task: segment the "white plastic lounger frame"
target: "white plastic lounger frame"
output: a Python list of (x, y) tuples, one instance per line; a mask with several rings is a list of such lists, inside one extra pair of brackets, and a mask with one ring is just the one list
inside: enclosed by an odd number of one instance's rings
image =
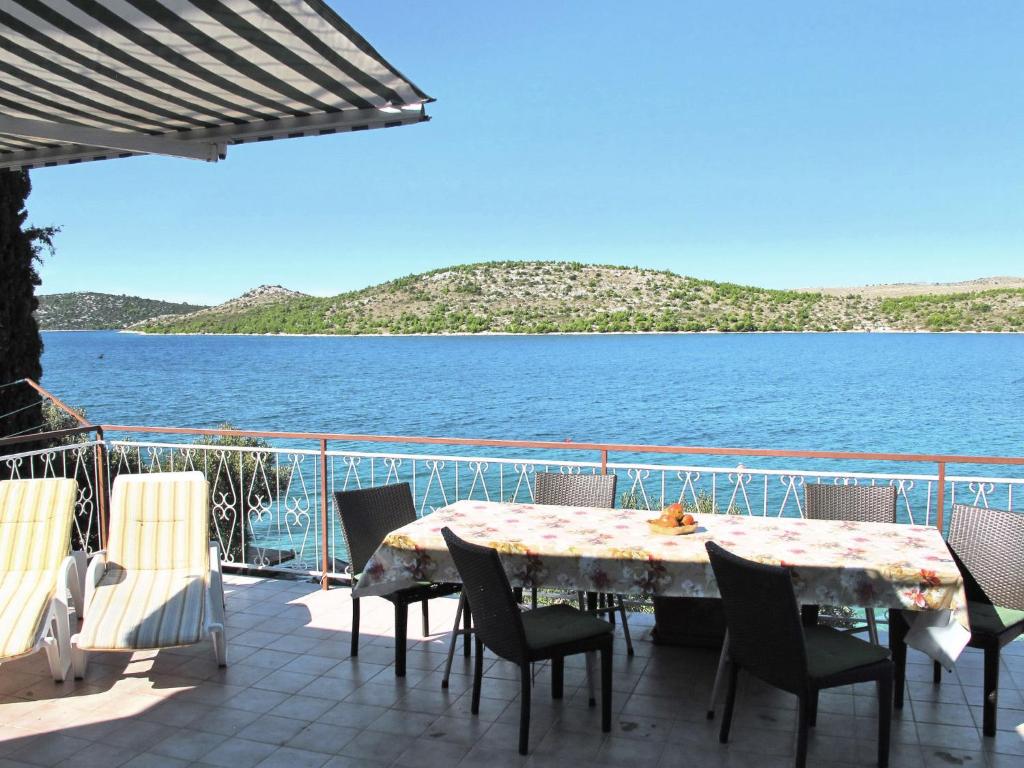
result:
[(56, 682), (64, 682), (72, 664), (70, 620), (71, 608), (68, 603), (69, 592), (76, 616), (76, 624), (82, 601), (82, 590), (78, 564), (79, 560), (84, 564), (84, 553), (77, 552), (66, 557), (60, 565), (56, 593), (54, 597), (49, 603), (44, 619), (39, 625), (36, 641), (29, 650), (16, 656), (0, 658), (0, 665), (35, 653), (40, 650), (45, 650), (51, 674)]
[(74, 673), (78, 679), (86, 675), (88, 651), (127, 652), (193, 645), (210, 637), (218, 665), (226, 667), (225, 608), (219, 545), (209, 541), (209, 484), (200, 471), (117, 476), (111, 495), (110, 531), (107, 550), (95, 554), (85, 578), (85, 615), (81, 631), (71, 638)]
[[(8, 550), (0, 554), (3, 568), (0, 577), (4, 580), (9, 601), (0, 606), (6, 610), (0, 632), (0, 665), (45, 650), (53, 679), (59, 683), (65, 680), (71, 665), (69, 593), (77, 618), (81, 615), (83, 603), (81, 572), (85, 565), (85, 553), (75, 552), (60, 561), (53, 576), (53, 563), (69, 545), (77, 483), (72, 479), (48, 478), (42, 479), (0, 481), (0, 524), (5, 528), (0, 534), (0, 546)], [(51, 579), (53, 595), (42, 604), (41, 614), (29, 600), (41, 590), (47, 590)], [(26, 552), (44, 558), (43, 562), (32, 562)], [(20, 639), (12, 636), (27, 631), (33, 633)], [(15, 612), (20, 601), (22, 610)]]

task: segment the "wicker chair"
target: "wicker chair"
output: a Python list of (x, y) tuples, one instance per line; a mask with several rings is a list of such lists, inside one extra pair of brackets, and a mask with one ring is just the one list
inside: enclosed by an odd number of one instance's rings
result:
[[(970, 646), (984, 650), (983, 693), (983, 734), (989, 737), (996, 736), (999, 665), (1000, 649), (1024, 632), (1024, 514), (956, 504), (953, 508), (947, 544), (964, 578), (971, 631)], [(895, 706), (901, 709), (903, 702), (907, 649), (904, 640), (908, 627), (900, 612), (892, 611), (890, 617), (890, 640), (896, 665)], [(934, 683), (941, 683), (941, 666), (936, 662), (934, 666)]]
[[(534, 500), (535, 504), (606, 508), (610, 509), (615, 507), (617, 478), (615, 474), (596, 475), (568, 474), (545, 472), (537, 472), (535, 477)], [(614, 626), (616, 612), (620, 615), (628, 655), (634, 655), (623, 597), (619, 595), (587, 595), (589, 605), (584, 604), (584, 596), (581, 591), (578, 595), (581, 608), (599, 614), (605, 613)], [(537, 606), (537, 589), (533, 588), (531, 597), (533, 607)]]
[[(894, 486), (875, 486), (807, 484), (805, 488), (805, 503), (804, 514), (807, 519), (889, 523), (896, 523), (896, 512), (897, 490)], [(867, 607), (865, 611), (868, 633), (871, 641), (877, 645), (879, 641), (875, 614), (873, 608)], [(818, 605), (804, 605), (801, 610), (805, 625), (817, 625)], [(863, 626), (852, 631), (864, 631)]]
[(883, 768), (888, 764), (892, 704), (893, 664), (886, 649), (824, 626), (801, 627), (790, 571), (783, 567), (765, 565), (738, 558), (711, 541), (706, 547), (722, 599), (729, 635), (730, 666), (727, 698), (720, 731), (720, 742), (727, 743), (736, 694), (738, 670), (742, 669), (769, 684), (799, 696), (799, 719), (796, 766), (802, 768), (806, 762), (808, 728), (816, 723), (818, 692), (823, 689), (869, 681), (878, 681), (879, 713), (878, 764)]
[(519, 753), (528, 754), (532, 675), (531, 663), (551, 659), (553, 698), (562, 698), (565, 655), (587, 653), (588, 681), (591, 687), (590, 704), (594, 705), (592, 665), (593, 652), (600, 652), (602, 701), (602, 732), (609, 732), (611, 724), (612, 666), (613, 629), (609, 623), (567, 605), (552, 605), (524, 612), (520, 610), (496, 550), (463, 541), (447, 527), (441, 530), (463, 582), (463, 592), (473, 614), (476, 647), (471, 708), (473, 714), (479, 714), (483, 667), (483, 651), (485, 646), (498, 656), (519, 666), (521, 687)]
[[(372, 488), (335, 492), (335, 501), (349, 555), (351, 582), (354, 588), (364, 567), (388, 533), (418, 519), (408, 482)], [(457, 593), (461, 585), (442, 583), (423, 583), (382, 596), (395, 605), (395, 675), (404, 678), (406, 670), (406, 648), (408, 605), (418, 602), (422, 604), (423, 635), (429, 634), (428, 600)], [(360, 610), (360, 599), (352, 597), (351, 656), (358, 656)]]
[[(615, 508), (616, 475), (583, 475), (537, 472), (534, 490), (534, 502), (538, 504)], [(469, 637), (472, 633), (470, 609), (463, 594), (460, 600), (450, 641), (444, 675), (441, 684), (443, 689), (448, 687), (455, 652), (459, 635), (464, 637), (463, 653), (467, 659), (470, 655)], [(624, 603), (621, 596), (608, 595), (608, 605), (598, 604), (598, 594), (589, 594), (589, 610), (593, 613), (607, 613), (613, 626), (615, 611), (620, 614), (628, 655), (634, 655)], [(537, 587), (531, 590), (531, 608), (537, 608), (538, 596)], [(583, 592), (578, 592), (580, 610), (587, 608)], [(522, 588), (513, 590), (518, 602), (522, 602)]]

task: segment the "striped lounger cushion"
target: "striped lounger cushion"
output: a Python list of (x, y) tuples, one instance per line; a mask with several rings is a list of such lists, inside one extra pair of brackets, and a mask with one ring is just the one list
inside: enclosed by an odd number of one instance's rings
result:
[(106, 571), (93, 593), (78, 640), (78, 647), (87, 650), (153, 649), (198, 643), (206, 632), (206, 598), (210, 569), (209, 555), (208, 484), (200, 473), (168, 473), (151, 475), (118, 476), (112, 495)]
[(80, 635), (78, 645), (83, 649), (107, 650), (149, 649), (193, 644), (202, 640), (205, 614), (205, 580), (203, 575), (177, 571), (128, 571), (111, 564), (101, 580), (89, 605), (88, 620)]
[(0, 661), (32, 652), (44, 629), (43, 624), (55, 595), (60, 564), (68, 554), (77, 487), (73, 479), (54, 478), (50, 479), (0, 481)]

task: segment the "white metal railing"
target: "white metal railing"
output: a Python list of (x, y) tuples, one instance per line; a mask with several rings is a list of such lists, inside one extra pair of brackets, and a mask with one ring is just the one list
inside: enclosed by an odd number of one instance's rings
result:
[[(123, 472), (201, 470), (211, 483), (211, 526), (227, 563), (259, 569), (323, 573), (325, 544), (329, 574), (339, 574), (347, 554), (331, 502), (324, 531), (321, 487), (328, 493), (408, 481), (420, 516), (460, 499), (518, 502), (532, 502), (536, 472), (601, 473), (601, 462), (439, 454), (326, 451), (299, 448), (237, 446), (217, 444), (109, 440), (81, 442), (0, 456), (0, 477), (74, 477), (79, 483), (73, 538), (75, 547), (93, 551), (100, 545), (101, 495), (106, 494), (113, 477)], [(803, 488), (809, 483), (890, 485), (896, 488), (900, 523), (935, 525), (940, 477), (936, 474), (887, 473), (834, 470), (758, 468), (744, 465), (722, 466), (618, 462), (604, 464), (604, 470), (618, 475), (619, 505), (655, 510), (675, 500), (700, 507), (700, 511), (782, 517), (803, 516)], [(943, 479), (946, 501), (1013, 510), (1015, 498), (1024, 492), (1024, 478), (949, 475)], [(101, 488), (97, 488), (97, 457), (103, 455)], [(321, 483), (321, 460), (326, 468), (326, 482)]]
[[(212, 523), (228, 562), (258, 568), (321, 572), (324, 540), (330, 557), (329, 573), (336, 574), (346, 554), (332, 504), (325, 538), (320, 519), (320, 467), (317, 449), (250, 447), (162, 442), (108, 441), (110, 474), (126, 471), (201, 470), (212, 482)], [(810, 482), (896, 486), (899, 522), (933, 526), (935, 519), (938, 475), (758, 468), (743, 465), (715, 466), (638, 463), (608, 463), (605, 470), (619, 475), (619, 505), (656, 509), (674, 501), (703, 506), (703, 510), (765, 516), (791, 517), (803, 515), (803, 487)], [(329, 496), (336, 491), (408, 481), (420, 516), (460, 499), (532, 502), (535, 472), (600, 473), (599, 462), (466, 456), (439, 454), (326, 451), (326, 486)], [(1024, 478), (946, 476), (947, 500), (1013, 510), (1014, 495), (1024, 491)]]
[(96, 483), (96, 460), (97, 449), (102, 450), (104, 443), (97, 441), (86, 441), (65, 444), (45, 449), (19, 452), (0, 456), (0, 477), (18, 479), (67, 477), (77, 479), (78, 487), (71, 545), (75, 549), (91, 552), (98, 548), (100, 524), (99, 505)]

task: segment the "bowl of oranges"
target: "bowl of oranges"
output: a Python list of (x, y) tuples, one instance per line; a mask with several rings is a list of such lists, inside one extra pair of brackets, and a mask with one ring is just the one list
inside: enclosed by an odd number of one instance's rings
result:
[(682, 504), (674, 503), (664, 508), (660, 517), (647, 521), (652, 532), (663, 535), (679, 535), (692, 534), (698, 529), (698, 525), (693, 515), (686, 512)]

